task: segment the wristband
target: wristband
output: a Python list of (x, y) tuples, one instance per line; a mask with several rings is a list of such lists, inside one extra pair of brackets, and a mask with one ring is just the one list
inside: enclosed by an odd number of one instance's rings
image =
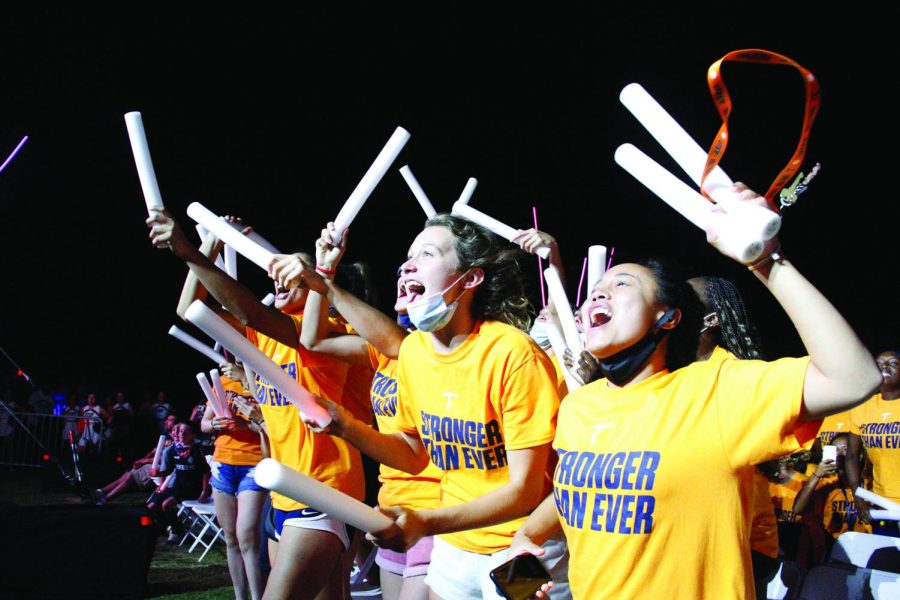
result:
[(327, 269), (323, 267), (317, 265), (315, 268), (316, 271), (322, 274), (329, 275), (334, 275), (336, 274), (336, 270)]
[(778, 249), (777, 249), (767, 256), (752, 264), (747, 266), (748, 270), (755, 271), (760, 268), (772, 262), (783, 263), (784, 257), (779, 253)]

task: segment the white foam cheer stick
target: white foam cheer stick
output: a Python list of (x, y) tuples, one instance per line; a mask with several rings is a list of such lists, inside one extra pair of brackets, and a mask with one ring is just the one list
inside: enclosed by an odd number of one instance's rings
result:
[[(210, 235), (207, 229), (202, 225), (198, 223), (195, 228), (202, 242), (206, 241), (207, 236)], [(227, 272), (225, 265), (224, 260), (221, 254), (217, 255), (215, 260), (215, 264), (219, 269)]]
[(896, 511), (888, 510), (870, 509), (870, 516), (874, 519), (881, 520), (885, 520), (900, 521), (900, 510), (894, 510)]
[(375, 160), (346, 201), (334, 221), (335, 229), (331, 234), (333, 243), (339, 243), (344, 232), (350, 225), (368, 198), (374, 190), (411, 136), (406, 130), (398, 126)]
[(564, 355), (566, 348), (566, 344), (562, 334), (557, 326), (555, 322), (550, 321), (545, 324), (552, 350), (558, 361), (564, 376), (567, 388), (570, 393), (581, 386), (566, 366), (564, 360)]
[(576, 325), (570, 304), (557, 269), (552, 265), (544, 270), (544, 277), (547, 284), (548, 293), (554, 304), (560, 323), (567, 347), (572, 351), (573, 355), (578, 356), (582, 350), (581, 338)]
[(159, 437), (154, 456), (151, 464), (151, 468), (158, 470), (164, 449), (165, 447), (166, 435), (162, 434)]
[(863, 499), (870, 503), (881, 507), (890, 511), (900, 511), (900, 504), (894, 502), (862, 487), (858, 487), (854, 492), (854, 496)]
[(160, 209), (164, 208), (151, 158), (140, 112), (129, 112), (124, 115), (125, 120), (133, 155), (148, 211), (155, 208)]
[(205, 373), (201, 372), (195, 376), (207, 400), (216, 416), (229, 418), (232, 416), (223, 400), (224, 396), (220, 397), (216, 396), (207, 378)]
[(259, 462), (254, 472), (254, 479), (260, 485), (268, 489), (314, 508), (363, 531), (370, 532), (378, 532), (389, 528), (394, 523), (390, 518), (359, 501), (319, 481), (285, 466), (273, 459), (267, 458)]
[(192, 303), (186, 313), (186, 318), (208, 335), (219, 342), (240, 360), (281, 392), (286, 398), (300, 410), (304, 417), (314, 420), (319, 427), (326, 427), (332, 420), (325, 409), (316, 402), (314, 396), (291, 377), (280, 367), (199, 300)]
[(590, 297), (591, 290), (602, 278), (606, 270), (607, 254), (607, 248), (602, 245), (591, 245), (588, 250), (587, 280), (586, 285), (586, 297)]
[[(515, 238), (518, 232), (511, 227), (463, 203), (458, 201), (453, 204), (452, 212), (486, 228), (499, 236), (511, 241)], [(550, 248), (546, 246), (539, 246), (536, 251), (536, 254), (545, 259), (549, 257)]]
[(408, 165), (404, 165), (399, 171), (428, 218), (435, 216), (436, 212), (430, 200), (427, 196), (416, 178), (411, 171)]
[(699, 228), (704, 229), (707, 224), (715, 220), (715, 227), (721, 239), (742, 262), (749, 262), (758, 258), (764, 247), (763, 240), (742, 226), (740, 219), (733, 215), (712, 212), (710, 203), (686, 184), (666, 170), (641, 151), (631, 144), (624, 144), (618, 147), (614, 156), (616, 162), (666, 203)]
[[(244, 235), (275, 255), (282, 253), (270, 242), (260, 234), (254, 230), (252, 230), (248, 233)], [(242, 232), (247, 226), (241, 223), (235, 223), (229, 222), (229, 225), (237, 231)]]
[(224, 270), (232, 279), (237, 280), (237, 268), (236, 251), (231, 245), (225, 245), (224, 250)]
[[(620, 94), (620, 101), (664, 148), (699, 188), (708, 155), (668, 112), (639, 84), (631, 83), (624, 88)], [(766, 240), (777, 234), (781, 225), (781, 216), (758, 205), (744, 203), (737, 200), (737, 194), (730, 189), (734, 183), (720, 167), (716, 166), (704, 182), (704, 189), (727, 213), (740, 217), (742, 225), (750, 235)]]
[(218, 403), (224, 410), (218, 415), (230, 418), (232, 417), (226, 398), (226, 393), (222, 385), (220, 372), (216, 369), (212, 369), (209, 373), (210, 379), (215, 390)]
[(265, 270), (267, 270), (273, 258), (273, 254), (249, 238), (243, 235), (198, 202), (192, 202), (187, 209), (187, 214), (236, 251)]
[(261, 301), (264, 305), (268, 306), (272, 306), (272, 304), (274, 304), (275, 299), (275, 295), (271, 293), (268, 293)]
[(478, 180), (472, 176), (468, 181), (457, 202), (461, 204), (467, 205), (471, 198), (478, 184)]
[(167, 333), (194, 349), (203, 354), (218, 364), (224, 361), (224, 357), (216, 352), (211, 348), (184, 331), (173, 325)]

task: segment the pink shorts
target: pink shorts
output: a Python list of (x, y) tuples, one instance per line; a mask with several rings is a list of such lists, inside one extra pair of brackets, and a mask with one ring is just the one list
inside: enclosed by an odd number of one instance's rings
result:
[(429, 536), (423, 538), (403, 554), (382, 548), (378, 549), (375, 561), (377, 565), (392, 573), (406, 577), (424, 576), (427, 572), (430, 562), (434, 537)]

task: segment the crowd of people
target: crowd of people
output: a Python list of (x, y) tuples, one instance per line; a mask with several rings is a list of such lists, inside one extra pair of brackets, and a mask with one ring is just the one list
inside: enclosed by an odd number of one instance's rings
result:
[[(155, 209), (148, 220), (152, 244), (169, 250), (190, 268), (176, 311), (183, 317), (191, 303), (200, 299), (314, 395), (332, 418), (327, 427), (306, 419), (271, 382), (228, 364), (229, 416), (205, 407), (200, 431), (217, 436), (209, 476), (217, 514), (226, 532), (229, 567), (238, 597), (343, 597), (362, 534), (321, 510), (276, 493), (267, 494), (253, 480), (253, 464), (267, 455), (352, 497), (377, 503), (394, 525), (366, 536), (375, 544), (384, 598), (497, 598), (490, 571), (512, 555), (531, 552), (545, 562), (553, 581), (536, 594), (554, 597), (754, 597), (783, 559), (819, 562), (828, 550), (825, 537), (873, 526), (882, 534), (897, 535), (896, 522), (871, 524), (866, 504), (851, 494), (855, 486), (870, 480), (876, 492), (897, 502), (896, 441), (897, 354), (889, 351), (875, 361), (840, 314), (794, 267), (773, 238), (748, 270), (770, 292), (792, 321), (809, 356), (767, 361), (735, 284), (717, 277), (688, 278), (682, 269), (656, 258), (611, 266), (575, 310), (583, 345), (557, 357), (548, 347), (546, 333), (570, 307), (550, 305), (536, 317), (522, 287), (521, 258), (549, 245), (551, 262), (562, 268), (558, 244), (545, 232), (525, 229), (510, 243), (458, 215), (433, 216), (414, 240), (397, 273), (395, 315), (382, 314), (366, 295), (365, 269), (341, 262), (348, 240), (328, 223), (311, 251), (276, 256), (269, 269), (277, 293), (272, 307), (214, 264), (223, 244), (210, 235), (196, 248), (167, 211)], [(205, 493), (206, 470), (199, 463), (183, 485), (157, 490), (150, 504), (165, 517), (174, 497)], [(182, 475), (195, 443), (181, 427), (153, 476)], [(269, 578), (256, 569), (255, 541), (268, 537)], [(362, 453), (378, 462), (380, 486), (367, 484)], [(765, 204), (753, 191), (737, 186), (743, 202)], [(581, 385), (570, 391), (563, 379), (566, 371)], [(730, 255), (711, 228), (711, 245)]]

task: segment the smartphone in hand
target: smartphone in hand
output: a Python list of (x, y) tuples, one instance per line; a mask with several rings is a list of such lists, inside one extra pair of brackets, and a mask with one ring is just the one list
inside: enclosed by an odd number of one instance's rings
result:
[(535, 556), (531, 554), (523, 554), (513, 558), (490, 571), (490, 577), (495, 584), (500, 595), (509, 600), (525, 600), (532, 597), (543, 585), (552, 579), (549, 573)]
[(833, 445), (822, 445), (823, 457), (823, 461), (829, 459), (833, 462), (837, 462), (837, 447)]

